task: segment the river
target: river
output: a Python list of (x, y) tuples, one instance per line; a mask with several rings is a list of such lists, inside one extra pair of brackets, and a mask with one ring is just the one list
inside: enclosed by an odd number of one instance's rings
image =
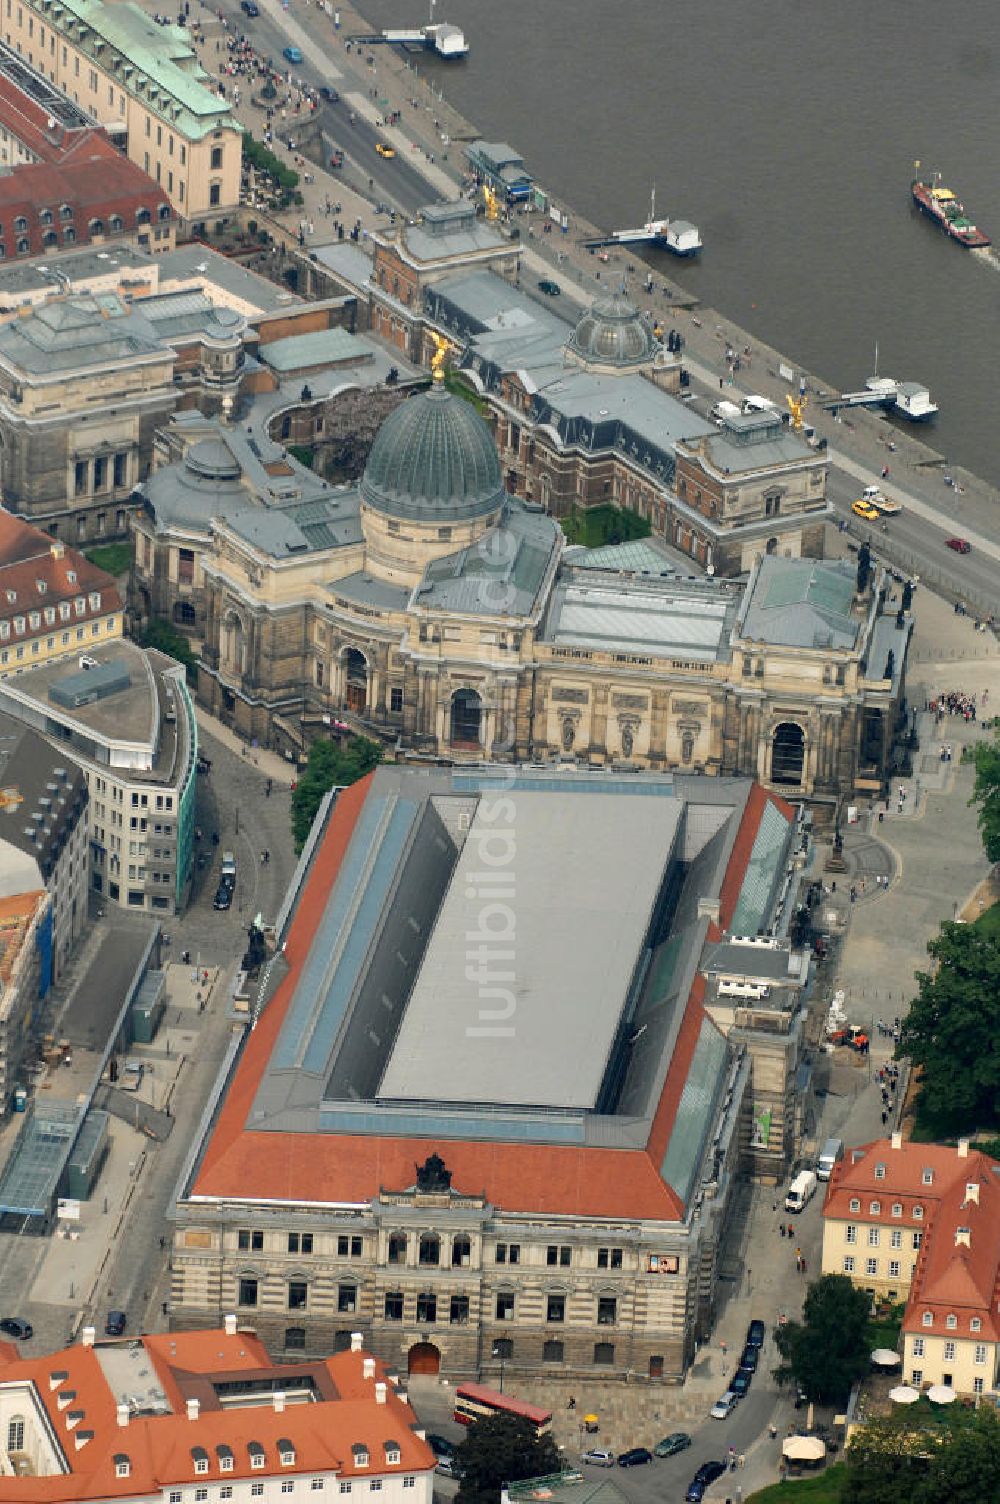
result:
[[(1000, 243), (1000, 179), (996, 159), (1000, 65), (1000, 9), (995, 0), (962, 0), (956, 5), (920, 0), (748, 3), (714, 0), (688, 5), (642, 0), (439, 0), (435, 19), (463, 27), (472, 52), (459, 64), (420, 57), (418, 67), (487, 138), (506, 140), (522, 153), (536, 180), (597, 224), (615, 229), (644, 222), (654, 179), (657, 214), (688, 218), (699, 226), (706, 248), (697, 263), (645, 252), (683, 287), (839, 390), (859, 388), (872, 373), (877, 341), (880, 374), (923, 382), (942, 410), (924, 436), (949, 459), (1000, 485), (1000, 384), (994, 385), (1000, 328), (1000, 253), (965, 251), (911, 209), (909, 187), (914, 158), (940, 171), (976, 221)], [(428, 16), (424, 0), (363, 0), (360, 7), (374, 26), (424, 23)]]

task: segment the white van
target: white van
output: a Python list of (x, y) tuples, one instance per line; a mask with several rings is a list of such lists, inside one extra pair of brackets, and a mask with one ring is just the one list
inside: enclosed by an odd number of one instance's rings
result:
[(759, 395), (749, 395), (744, 399), (743, 410), (744, 414), (771, 412), (776, 411), (778, 406), (776, 402)]
[(710, 417), (719, 423), (728, 418), (739, 417), (742, 409), (736, 404), (727, 400), (720, 400), (710, 409)]
[(819, 1181), (829, 1181), (835, 1164), (844, 1156), (844, 1145), (842, 1140), (831, 1136), (824, 1144), (817, 1161), (816, 1171)]
[(812, 1170), (803, 1170), (795, 1177), (790, 1186), (784, 1202), (786, 1210), (795, 1213), (801, 1212), (811, 1199), (817, 1189), (817, 1173)]

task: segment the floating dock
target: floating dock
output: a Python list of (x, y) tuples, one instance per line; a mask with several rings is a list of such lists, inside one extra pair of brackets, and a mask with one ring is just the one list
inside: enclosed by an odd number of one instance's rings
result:
[(451, 23), (436, 23), (414, 28), (391, 28), (378, 33), (361, 35), (349, 39), (362, 47), (383, 44), (402, 46), (406, 50), (419, 50), (432, 51), (440, 57), (451, 60), (466, 56), (470, 50), (463, 31)]

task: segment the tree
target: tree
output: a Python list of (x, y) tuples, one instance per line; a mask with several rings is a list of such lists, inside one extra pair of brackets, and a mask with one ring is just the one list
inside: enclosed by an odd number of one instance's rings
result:
[(993, 739), (977, 743), (973, 750), (975, 770), (975, 783), (969, 804), (979, 806), (977, 817), (986, 856), (991, 863), (1000, 863), (1000, 721), (998, 721)]
[(188, 639), (179, 631), (163, 618), (152, 617), (140, 634), (139, 641), (142, 647), (155, 649), (179, 661), (184, 666), (187, 679), (192, 682), (196, 676), (197, 664)]
[(984, 1407), (972, 1412), (955, 1407), (946, 1417), (916, 1419), (907, 1411), (871, 1422), (853, 1436), (847, 1452), (847, 1473), (842, 1504), (927, 1504), (977, 1504), (996, 1497), (996, 1481), (1000, 1467), (1000, 1424), (995, 1411)]
[(456, 1504), (498, 1504), (501, 1487), (505, 1483), (551, 1475), (561, 1470), (560, 1457), (551, 1436), (538, 1437), (533, 1423), (522, 1416), (499, 1413), (476, 1421), (457, 1450), (456, 1461), (462, 1478)]
[(298, 781), (292, 796), (292, 827), (296, 850), (300, 851), (308, 835), (323, 797), (333, 787), (353, 784), (377, 766), (383, 755), (383, 747), (367, 738), (353, 735), (342, 741), (322, 739), (313, 743), (310, 749), (306, 771)]
[(935, 1134), (965, 1132), (1000, 1122), (1000, 1056), (995, 1049), (1000, 1017), (1000, 942), (990, 925), (945, 923), (926, 949), (935, 963), (933, 971), (917, 973), (918, 991), (903, 1022), (896, 1055), (909, 1057), (921, 1070), (918, 1116)]
[(789, 1322), (777, 1329), (776, 1342), (783, 1361), (775, 1372), (780, 1383), (796, 1379), (810, 1400), (822, 1402), (840, 1402), (846, 1398), (854, 1381), (869, 1370), (870, 1354), (867, 1327), (871, 1298), (843, 1275), (826, 1275), (810, 1285), (806, 1296), (803, 1322)]

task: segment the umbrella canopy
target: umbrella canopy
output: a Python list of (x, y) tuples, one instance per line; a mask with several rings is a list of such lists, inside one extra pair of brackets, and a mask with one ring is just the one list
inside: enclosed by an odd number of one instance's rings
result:
[(889, 1399), (895, 1403), (906, 1404), (910, 1404), (916, 1402), (919, 1398), (919, 1392), (913, 1387), (906, 1385), (901, 1385), (892, 1389), (889, 1393)]
[(900, 1366), (902, 1361), (901, 1356), (893, 1350), (885, 1348), (878, 1348), (870, 1354), (872, 1363), (878, 1366), (890, 1368)]
[(787, 1438), (783, 1444), (782, 1451), (785, 1458), (795, 1461), (820, 1461), (826, 1454), (826, 1444), (820, 1437), (795, 1435)]
[(588, 1424), (597, 1423), (599, 1419), (598, 1415), (594, 1414), (586, 1414), (584, 1417), (584, 1421)]
[(934, 1385), (927, 1392), (928, 1399), (933, 1403), (942, 1405), (954, 1402), (958, 1397), (956, 1391), (948, 1385)]

